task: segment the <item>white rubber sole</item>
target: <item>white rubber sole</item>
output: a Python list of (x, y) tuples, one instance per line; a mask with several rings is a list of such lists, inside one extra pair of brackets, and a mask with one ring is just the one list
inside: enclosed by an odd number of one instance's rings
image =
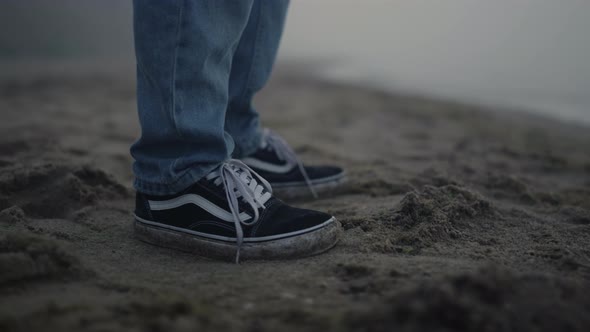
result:
[[(328, 250), (335, 246), (339, 240), (343, 231), (339, 222), (333, 217), (325, 222), (321, 228), (316, 228), (308, 232), (289, 237), (259, 242), (244, 242), (240, 250), (240, 260), (268, 260), (300, 258), (319, 254)], [(191, 253), (202, 257), (226, 260), (235, 260), (237, 247), (235, 242), (217, 240), (203, 237), (181, 231), (157, 226), (153, 223), (148, 224), (136, 219), (134, 223), (135, 236), (140, 240), (155, 245)]]
[[(273, 191), (273, 195), (285, 200), (290, 199), (313, 198), (313, 196), (309, 188), (305, 182), (296, 182), (298, 183), (275, 184), (271, 184)], [(322, 194), (329, 194), (347, 182), (347, 178), (345, 174), (340, 174), (334, 177), (312, 182), (313, 188), (320, 198)]]

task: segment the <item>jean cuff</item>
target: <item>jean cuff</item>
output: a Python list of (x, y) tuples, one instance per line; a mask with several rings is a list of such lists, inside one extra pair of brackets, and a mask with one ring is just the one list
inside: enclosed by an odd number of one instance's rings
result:
[(165, 183), (153, 182), (137, 178), (134, 181), (134, 186), (136, 190), (144, 194), (159, 196), (170, 195), (174, 195), (183, 191), (193, 185), (206, 175), (220, 165), (217, 164), (210, 164), (212, 165), (203, 166), (196, 168), (191, 168), (171, 183)]

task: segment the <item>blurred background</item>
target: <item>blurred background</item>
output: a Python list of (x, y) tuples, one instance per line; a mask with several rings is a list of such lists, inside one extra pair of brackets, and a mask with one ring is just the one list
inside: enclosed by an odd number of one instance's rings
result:
[[(292, 4), (278, 61), (308, 66), (325, 78), (371, 86), (393, 91), (436, 96), (484, 105), (523, 109), (566, 121), (590, 124), (590, 0), (508, 0), (484, 1), (462, 0), (431, 1), (425, 0), (368, 0), (364, 1), (340, 0), (295, 0)], [(105, 69), (117, 67), (133, 68), (133, 49), (131, 23), (131, 1), (111, 0), (5, 0), (0, 3), (0, 61), (6, 69), (11, 63), (92, 61)]]

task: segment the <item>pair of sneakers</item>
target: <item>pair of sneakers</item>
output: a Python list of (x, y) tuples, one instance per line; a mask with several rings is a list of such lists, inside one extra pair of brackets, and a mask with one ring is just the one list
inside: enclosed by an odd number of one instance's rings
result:
[(241, 160), (229, 159), (192, 186), (180, 193), (168, 196), (151, 196), (137, 192), (134, 226), (136, 235), (140, 240), (157, 245), (194, 253), (200, 256), (223, 259), (272, 259), (298, 258), (321, 253), (333, 247), (337, 242), (342, 231), (339, 222), (331, 215), (316, 211), (292, 207), (275, 197), (291, 198), (307, 196), (314, 196), (337, 187), (346, 179), (341, 168), (329, 166), (303, 166), (287, 143), (274, 132), (265, 129), (260, 147), (255, 153)]

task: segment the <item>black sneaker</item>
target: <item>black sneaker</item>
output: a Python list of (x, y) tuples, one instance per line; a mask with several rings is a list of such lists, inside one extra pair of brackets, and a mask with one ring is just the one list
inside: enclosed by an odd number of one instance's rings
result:
[(344, 183), (346, 179), (345, 174), (342, 168), (334, 166), (304, 166), (295, 153), (284, 139), (274, 132), (268, 129), (264, 129), (261, 145), (256, 152), (250, 156), (240, 159), (247, 165), (268, 181), (271, 185), (276, 196), (283, 198), (297, 198), (309, 196), (317, 197), (319, 193), (331, 191)]
[(320, 253), (332, 248), (337, 242), (341, 233), (340, 225), (333, 216), (320, 212), (290, 207), (278, 199), (273, 197), (270, 184), (238, 160), (229, 160), (192, 186), (179, 194), (170, 196), (153, 196), (137, 193), (135, 216), (135, 233), (140, 240), (157, 245), (194, 253), (206, 257), (226, 259), (235, 257), (237, 263), (241, 259), (279, 259), (303, 257)]

